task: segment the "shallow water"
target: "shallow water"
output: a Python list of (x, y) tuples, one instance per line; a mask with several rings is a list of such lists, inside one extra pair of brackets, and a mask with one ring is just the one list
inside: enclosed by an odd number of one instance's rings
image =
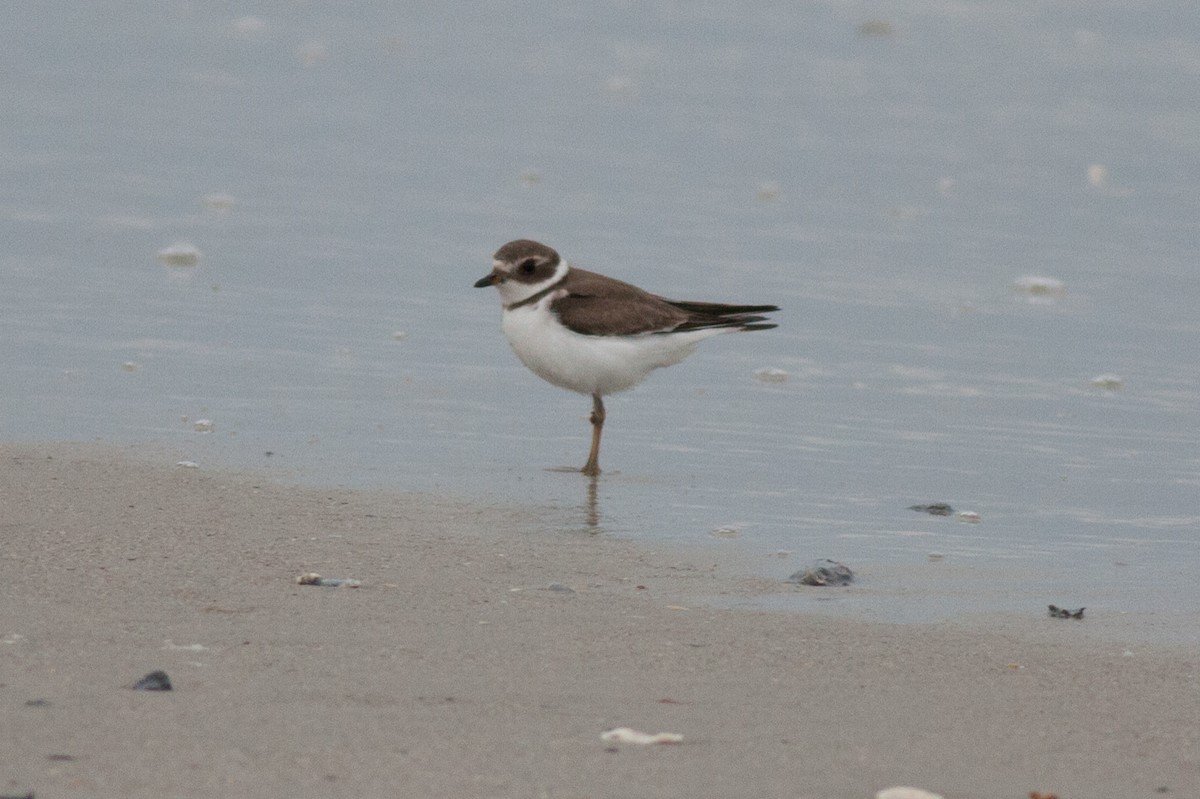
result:
[[(492, 2), (465, 14), (343, 3), (336, 11), (298, 3), (177, 3), (13, 6), (0, 33), (3, 153), (0, 435), (9, 440), (157, 441), (203, 467), (248, 466), (301, 482), (432, 490), (545, 508), (545, 528), (697, 543), (728, 548), (728, 558), (780, 579), (820, 556), (853, 564), (879, 598), (847, 612), (902, 619), (1079, 605), (1155, 618), (1167, 639), (1198, 640), (1190, 613), (1200, 575), (1200, 221), (1196, 152), (1200, 151), (1200, 21), (1187, 4), (877, 4), (869, 14), (848, 3), (541, 7)], [(676, 298), (779, 303), (778, 330), (720, 338), (631, 393), (610, 398), (600, 484), (550, 468), (583, 463), (590, 401), (544, 384), (521, 367), (502, 340), (495, 292), (471, 289), (498, 245), (518, 236), (543, 238), (577, 262)], [(921, 590), (934, 550), (957, 572), (954, 596)], [(982, 515), (979, 525), (915, 514), (906, 506), (938, 500)], [(1012, 286), (1028, 274), (1061, 279), (1065, 294), (1029, 297)], [(162, 265), (155, 254), (178, 241), (195, 244), (201, 259), (192, 267)], [(766, 366), (790, 373), (780, 385), (753, 379)], [(1088, 383), (1106, 372), (1124, 381), (1115, 391)]]

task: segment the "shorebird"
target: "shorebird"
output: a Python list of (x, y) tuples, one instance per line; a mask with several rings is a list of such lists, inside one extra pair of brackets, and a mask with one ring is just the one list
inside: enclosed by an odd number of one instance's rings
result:
[(670, 300), (621, 281), (569, 265), (553, 248), (536, 241), (521, 238), (503, 245), (493, 256), (493, 270), (473, 285), (478, 288), (496, 286), (502, 303), (502, 330), (521, 362), (538, 376), (554, 385), (592, 397), (592, 441), (588, 460), (580, 471), (589, 476), (599, 475), (599, 450), (605, 417), (604, 396), (633, 388), (655, 369), (675, 364), (691, 353), (701, 340), (723, 333), (762, 330), (777, 327), (762, 315), (779, 310), (775, 305), (742, 305)]

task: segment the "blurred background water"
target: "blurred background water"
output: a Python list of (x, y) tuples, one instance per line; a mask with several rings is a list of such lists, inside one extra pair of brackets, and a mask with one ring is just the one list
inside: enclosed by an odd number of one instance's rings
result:
[[(858, 568), (863, 588), (825, 606), (892, 620), (1043, 611), (1048, 601), (1124, 618), (1165, 639), (1197, 641), (1195, 587), (1200, 581), (1200, 104), (1200, 17), (1188, 2), (763, 2), (743, 3), (483, 3), (470, 5), (284, 2), (115, 2), (10, 4), (0, 27), (0, 241), (0, 435), (6, 440), (154, 442), (204, 468), (248, 467), (296, 482), (425, 490), (544, 509), (545, 529), (697, 544), (765, 576), (781, 578), (819, 556)], [(586, 479), (549, 468), (583, 463), (589, 401), (542, 383), (518, 363), (501, 335), (496, 293), (471, 289), (502, 242), (539, 237), (578, 263), (674, 298), (780, 304), (778, 330), (707, 341), (692, 358), (609, 401), (602, 477), (590, 498)], [(979, 524), (915, 513), (907, 506), (939, 500), (981, 515)], [(200, 253), (194, 266), (166, 266), (155, 254), (183, 242)], [(1063, 289), (1031, 294), (1015, 287), (1027, 275), (1059, 280)], [(811, 591), (770, 597), (773, 606), (813, 607)], [(783, 383), (754, 379), (764, 367), (786, 371)]]

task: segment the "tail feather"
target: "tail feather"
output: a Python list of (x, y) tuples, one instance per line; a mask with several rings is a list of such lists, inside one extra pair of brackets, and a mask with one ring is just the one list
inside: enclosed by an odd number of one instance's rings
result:
[(681, 301), (667, 301), (674, 307), (688, 314), (688, 318), (668, 332), (676, 332), (702, 329), (731, 328), (743, 331), (764, 330), (778, 327), (762, 314), (779, 311), (779, 307), (771, 305), (732, 305), (716, 303)]
[(772, 305), (729, 305), (729, 304), (668, 300), (669, 304), (688, 313), (706, 316), (723, 316), (770, 313), (779, 311), (779, 307)]

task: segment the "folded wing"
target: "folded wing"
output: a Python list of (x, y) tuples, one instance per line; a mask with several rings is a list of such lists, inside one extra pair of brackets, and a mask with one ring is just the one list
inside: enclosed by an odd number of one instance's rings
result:
[(738, 305), (670, 300), (647, 292), (629, 284), (572, 267), (565, 285), (567, 294), (553, 301), (550, 308), (567, 328), (584, 335), (627, 335), (658, 334), (715, 328), (729, 328), (741, 330), (761, 330), (777, 327), (762, 314), (778, 311), (774, 305)]

